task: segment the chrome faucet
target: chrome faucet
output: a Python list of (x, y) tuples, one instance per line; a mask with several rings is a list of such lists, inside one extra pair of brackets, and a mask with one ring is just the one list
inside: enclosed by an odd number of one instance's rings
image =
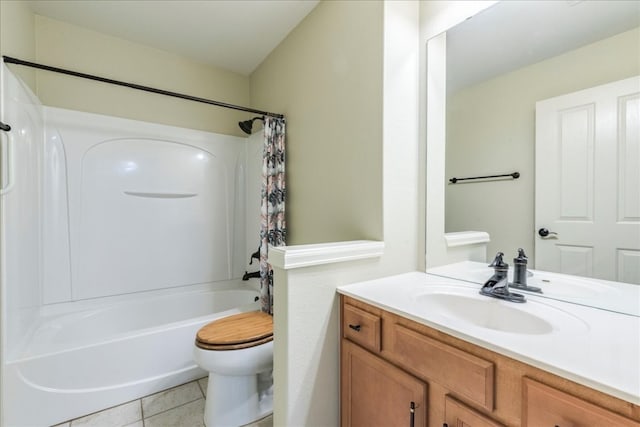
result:
[(528, 259), (523, 249), (519, 248), (517, 257), (513, 259), (514, 263), (514, 275), (513, 282), (510, 286), (520, 290), (524, 290), (532, 292), (543, 293), (541, 288), (527, 285), (527, 278), (530, 273), (527, 269), (527, 265)]
[(505, 300), (513, 302), (523, 303), (526, 302), (525, 297), (520, 294), (514, 293), (509, 291), (508, 271), (509, 265), (502, 260), (504, 255), (502, 252), (498, 252), (492, 263), (489, 266), (494, 268), (494, 275), (486, 282), (485, 282), (480, 291), (480, 294), (491, 297)]

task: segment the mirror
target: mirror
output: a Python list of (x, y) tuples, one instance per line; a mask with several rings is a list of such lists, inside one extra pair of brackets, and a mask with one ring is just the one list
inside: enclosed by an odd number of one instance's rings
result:
[[(520, 247), (529, 255), (529, 268), (537, 268), (535, 248), (540, 238), (535, 221), (535, 166), (552, 167), (536, 159), (536, 102), (640, 75), (640, 3), (624, 1), (561, 1), (556, 2), (522, 1), (513, 2), (503, 1), (483, 11), (446, 32), (446, 127), (445, 232), (475, 230), (488, 232), (491, 238), (486, 255), (491, 258), (500, 250), (510, 262)], [(474, 180), (449, 183), (449, 179), (514, 173), (519, 172), (519, 178)], [(632, 278), (640, 275), (640, 252), (634, 248), (629, 266)], [(593, 263), (600, 263), (598, 251), (593, 253)], [(636, 191), (640, 184), (640, 174), (634, 177)], [(599, 277), (608, 280), (620, 280), (614, 277)]]
[[(500, 2), (447, 32), (446, 220), (446, 232), (472, 230), (487, 231), (491, 237), (487, 256), (503, 251), (509, 259), (520, 246), (525, 249), (532, 267), (538, 268), (535, 257), (535, 246), (541, 242), (535, 222), (535, 102), (619, 80), (640, 74), (640, 3), (627, 1), (583, 2)], [(506, 174), (519, 171), (520, 178), (488, 182), (470, 181), (452, 184), (447, 180), (454, 178)], [(614, 277), (598, 277), (609, 280), (620, 280)]]

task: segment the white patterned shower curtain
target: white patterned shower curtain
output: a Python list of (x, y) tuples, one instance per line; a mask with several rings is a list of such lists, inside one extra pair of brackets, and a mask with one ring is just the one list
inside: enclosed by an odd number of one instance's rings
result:
[(285, 246), (286, 238), (285, 205), (286, 192), (285, 177), (285, 120), (281, 118), (266, 117), (264, 128), (263, 160), (262, 167), (261, 209), (260, 248), (260, 282), (262, 309), (265, 313), (273, 314), (273, 271), (268, 261), (268, 252), (269, 246)]

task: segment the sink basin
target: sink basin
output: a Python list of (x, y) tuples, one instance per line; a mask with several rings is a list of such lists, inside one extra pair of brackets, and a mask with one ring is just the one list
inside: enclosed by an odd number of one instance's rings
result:
[(523, 304), (517, 304), (480, 295), (477, 289), (467, 288), (433, 286), (416, 297), (414, 301), (414, 308), (419, 311), (429, 313), (430, 317), (443, 319), (448, 322), (468, 324), (468, 326), (506, 333), (530, 335), (542, 335), (562, 331), (570, 330), (574, 332), (587, 329), (586, 324), (574, 316), (564, 311), (543, 303), (529, 300)]
[(528, 334), (546, 334), (553, 331), (553, 325), (544, 319), (517, 308), (501, 304), (497, 301), (472, 298), (468, 296), (445, 293), (433, 293), (420, 296), (418, 301), (429, 311), (437, 310), (449, 317), (454, 317), (479, 327), (506, 332)]

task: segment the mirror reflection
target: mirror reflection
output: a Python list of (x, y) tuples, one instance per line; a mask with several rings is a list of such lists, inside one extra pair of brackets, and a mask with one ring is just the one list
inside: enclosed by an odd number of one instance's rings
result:
[[(491, 238), (486, 254), (490, 259), (500, 250), (508, 261), (515, 257), (520, 247), (528, 254), (530, 268), (640, 285), (640, 68), (640, 1), (517, 1), (499, 3), (447, 31), (446, 232), (472, 230), (487, 231)], [(512, 177), (449, 182), (453, 178), (508, 174), (519, 172), (517, 180)]]

